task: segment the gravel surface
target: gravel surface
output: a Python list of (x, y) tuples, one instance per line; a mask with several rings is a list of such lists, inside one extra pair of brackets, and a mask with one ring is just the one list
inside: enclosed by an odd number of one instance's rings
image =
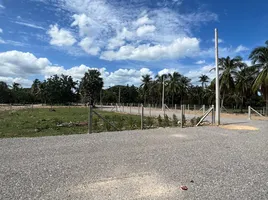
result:
[[(268, 121), (240, 121), (240, 125), (244, 125), (258, 127), (259, 131), (237, 130), (228, 130), (217, 127), (172, 128), (138, 131), (128, 131), (79, 135), (33, 138), (0, 139), (0, 199), (86, 199), (95, 200), (118, 199), (203, 199), (243, 199), (268, 199)], [(185, 184), (189, 189), (185, 192), (179, 188)]]

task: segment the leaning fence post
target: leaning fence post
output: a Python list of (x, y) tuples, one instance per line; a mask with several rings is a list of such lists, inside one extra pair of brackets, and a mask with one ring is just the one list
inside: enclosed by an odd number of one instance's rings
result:
[(251, 108), (252, 107), (248, 106), (248, 119), (251, 120)]
[(92, 109), (93, 111), (92, 105), (89, 105), (89, 119), (88, 124), (89, 134), (93, 133), (92, 132)]
[(143, 104), (141, 104), (141, 131), (143, 128), (143, 123), (144, 109)]

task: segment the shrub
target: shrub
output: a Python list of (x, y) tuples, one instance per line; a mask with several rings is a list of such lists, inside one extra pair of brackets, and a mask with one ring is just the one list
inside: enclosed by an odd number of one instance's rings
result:
[(147, 117), (146, 120), (146, 124), (148, 128), (150, 128), (154, 125), (154, 121), (153, 117)]
[(176, 115), (174, 114), (173, 115), (172, 125), (174, 126), (177, 126), (178, 124), (178, 119)]
[(169, 116), (165, 114), (164, 117), (164, 127), (166, 127), (170, 126), (170, 122), (168, 117)]
[(163, 126), (163, 121), (161, 115), (159, 115), (157, 119), (158, 121), (158, 126), (161, 127)]

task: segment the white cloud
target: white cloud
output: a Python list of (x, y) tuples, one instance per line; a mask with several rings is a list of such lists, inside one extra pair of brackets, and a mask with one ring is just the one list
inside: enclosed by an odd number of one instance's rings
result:
[(139, 27), (136, 32), (137, 32), (137, 34), (139, 37), (149, 33), (153, 33), (156, 29), (157, 28), (153, 25), (144, 25), (140, 27)]
[(42, 27), (31, 23), (28, 23), (16, 21), (14, 23), (25, 26), (32, 28), (44, 30), (46, 30), (46, 29)]
[(27, 77), (28, 75), (35, 74), (40, 74), (43, 69), (47, 66), (51, 64), (49, 60), (46, 58), (37, 58), (32, 54), (28, 52), (26, 53), (18, 51), (9, 51), (5, 52), (1, 52), (0, 55), (0, 67), (1, 65), (0, 76), (2, 76), (15, 77), (19, 75), (23, 78)]
[(0, 76), (0, 81), (6, 82), (9, 85), (11, 85), (15, 82), (20, 84), (24, 87), (31, 87), (31, 86), (33, 82), (32, 80), (27, 79), (19, 77), (14, 78), (10, 77), (4, 77)]
[(210, 79), (211, 80), (213, 80), (215, 77), (215, 71), (209, 71), (216, 66), (213, 65), (215, 64), (208, 64), (210, 65), (206, 65), (195, 69), (190, 70), (184, 75), (191, 79), (191, 83), (194, 84), (201, 85), (201, 83), (199, 81), (199, 76), (201, 76), (203, 74), (207, 75)]
[(245, 51), (247, 51), (250, 50), (246, 47), (242, 45), (239, 45), (235, 50), (236, 54), (237, 53)]
[(82, 49), (90, 55), (98, 55), (100, 50), (101, 49), (97, 46), (94, 46), (94, 43), (93, 45), (94, 41), (92, 39), (87, 37), (88, 38), (85, 38), (82, 40), (81, 41), (79, 44), (79, 47), (80, 45)]
[(134, 39), (135, 35), (125, 27), (123, 27), (122, 31), (118, 32), (116, 36), (116, 37), (109, 39), (109, 44), (108, 42), (107, 49), (108, 49), (112, 50), (118, 47), (123, 46), (126, 42), (126, 40), (130, 40)]
[[(178, 8), (182, 5), (182, 0), (174, 1), (154, 2), (154, 7), (139, 1), (133, 1), (129, 2), (125, 1), (88, 0), (87, 0), (63, 0), (59, 1), (53, 1), (55, 6), (62, 10), (68, 11), (68, 13), (72, 13), (73, 19), (71, 26), (78, 29), (80, 40), (84, 38), (90, 38), (95, 47), (95, 51), (97, 51), (97, 47), (100, 48), (100, 53), (95, 55), (105, 55), (101, 57), (107, 57), (118, 52), (108, 51), (106, 50), (125, 49), (129, 47), (134, 47), (134, 50), (137, 51), (146, 46), (157, 51), (157, 47), (165, 47), (171, 44), (176, 40), (180, 39), (181, 41), (184, 37), (188, 38), (193, 35), (191, 31), (195, 28), (200, 26), (205, 23), (217, 20), (217, 15), (207, 11), (198, 11), (183, 13)], [(175, 58), (182, 58), (180, 57), (173, 57), (173, 53), (172, 56), (160, 56), (160, 59), (164, 59), (168, 57)], [(142, 60), (151, 60), (151, 58), (155, 56), (149, 55), (149, 58), (142, 58)], [(148, 34), (153, 32), (153, 36)], [(84, 45), (79, 45), (83, 48), (84, 48)], [(139, 61), (139, 56), (137, 56)]]
[(205, 64), (207, 62), (204, 60), (200, 60), (194, 63), (200, 65), (202, 64)]
[(3, 33), (3, 31), (0, 27), (0, 33)]
[[(241, 45), (239, 45), (239, 46), (235, 48), (231, 46), (227, 47), (224, 47), (220, 46), (219, 49), (219, 57), (226, 57), (228, 56), (233, 57), (237, 56), (237, 53), (241, 52), (246, 51), (249, 49)], [(215, 54), (215, 49), (214, 47), (210, 47), (212, 48), (205, 49), (194, 55), (195, 56), (204, 58), (211, 57), (209, 58), (214, 58)]]
[(103, 78), (104, 79), (105, 87), (117, 85), (134, 85), (139, 86), (141, 83), (142, 76), (148, 74), (152, 76), (153, 76), (153, 72), (147, 68), (143, 68), (139, 70), (133, 69), (119, 69), (113, 72), (106, 72)]
[(123, 46), (117, 51), (107, 51), (102, 53), (101, 58), (107, 60), (138, 60), (143, 61), (154, 60), (167, 59), (178, 58), (182, 58), (188, 56), (192, 56), (193, 53), (199, 51), (199, 43), (198, 39), (194, 38), (181, 38), (183, 39), (178, 39), (174, 41), (170, 44), (166, 46), (162, 45), (156, 45), (152, 46), (148, 45), (140, 45), (136, 47), (129, 45)]
[(162, 76), (164, 74), (172, 74), (177, 71), (179, 71), (173, 68), (169, 68), (171, 69), (164, 68), (164, 69), (159, 71), (158, 74), (160, 76)]
[(51, 24), (50, 29), (47, 33), (49, 34), (51, 38), (50, 43), (51, 45), (60, 46), (72, 46), (75, 42), (76, 44), (76, 40), (73, 36), (71, 32), (62, 28), (60, 29), (59, 30), (58, 25), (52, 25)]
[(150, 20), (148, 17), (148, 15), (144, 15), (144, 16), (137, 19), (138, 20), (133, 23), (135, 26), (141, 26), (147, 24), (152, 24), (153, 22), (153, 20)]
[(6, 42), (0, 38), (0, 44), (5, 44)]
[(4, 6), (0, 4), (0, 9), (5, 9), (5, 6)]

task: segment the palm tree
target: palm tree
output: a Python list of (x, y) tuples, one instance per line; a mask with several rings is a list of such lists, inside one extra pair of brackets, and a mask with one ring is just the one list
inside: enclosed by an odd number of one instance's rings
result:
[(167, 82), (168, 74), (164, 74), (160, 75), (159, 74), (155, 76), (155, 82), (156, 82), (155, 86), (160, 98), (159, 104), (160, 102), (160, 105), (162, 101), (162, 97), (163, 93), (162, 95), (163, 85), (166, 80)]
[(199, 77), (199, 82), (201, 82), (203, 90), (206, 86), (206, 83), (209, 82), (209, 77), (207, 75), (203, 74)]
[(91, 69), (89, 70), (83, 75), (85, 76), (81, 79), (80, 86), (80, 92), (83, 98), (84, 102), (84, 103), (89, 102), (91, 106), (92, 105), (94, 104), (94, 100), (98, 97), (99, 97), (100, 91), (102, 90), (103, 84), (103, 80), (101, 77), (101, 73), (97, 70)]
[(174, 106), (174, 97), (177, 93), (178, 94), (180, 87), (179, 88), (179, 83), (181, 76), (182, 75), (177, 72), (172, 73), (174, 74), (168, 74), (169, 79), (168, 81), (168, 85), (167, 89), (170, 94), (171, 92), (172, 98), (172, 106)]
[(184, 95), (188, 93), (186, 92), (188, 92), (191, 80), (190, 78), (189, 80), (189, 78), (185, 76), (181, 76), (179, 80), (179, 91), (181, 99), (181, 102), (179, 103), (183, 104)]
[(238, 98), (240, 99), (241, 107), (241, 111), (246, 98), (251, 96), (252, 94), (252, 89), (251, 91), (252, 85), (252, 84), (254, 81), (254, 74), (256, 74), (256, 69), (253, 67), (249, 67), (245, 64), (242, 66), (240, 66), (238, 71), (234, 73), (235, 85), (235, 90), (237, 97)]
[(146, 103), (147, 95), (148, 95), (150, 87), (150, 84), (152, 80), (151, 76), (148, 74), (147, 75), (143, 75), (142, 77), (142, 81), (141, 79), (142, 82), (141, 86), (142, 90), (142, 94), (144, 102), (145, 105)]
[[(223, 105), (226, 94), (228, 94), (228, 92), (232, 92), (235, 88), (234, 76), (237, 71), (238, 67), (242, 66), (245, 64), (242, 62), (242, 58), (238, 56), (232, 59), (228, 56), (225, 58), (220, 58), (219, 60), (219, 64), (220, 80), (219, 78), (220, 85), (220, 89), (222, 97), (221, 100), (221, 107), (223, 107)], [(211, 69), (214, 70), (215, 70), (215, 68)]]
[(264, 46), (258, 47), (253, 50), (249, 56), (249, 57), (252, 61), (253, 67), (257, 69), (258, 71), (258, 73), (252, 87), (254, 91), (257, 91), (259, 88), (263, 95), (266, 102), (266, 114), (268, 114), (268, 41), (265, 42), (266, 46)]

